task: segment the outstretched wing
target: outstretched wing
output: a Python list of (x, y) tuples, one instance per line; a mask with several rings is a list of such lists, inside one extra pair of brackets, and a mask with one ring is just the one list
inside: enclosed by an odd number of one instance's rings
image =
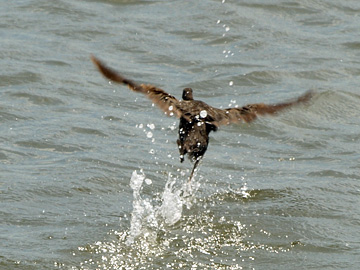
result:
[(182, 112), (178, 109), (179, 105), (179, 101), (173, 96), (169, 94), (163, 90), (152, 85), (148, 85), (140, 84), (140, 85), (131, 80), (127, 79), (111, 68), (107, 67), (104, 63), (95, 57), (91, 55), (91, 59), (95, 65), (104, 76), (110, 80), (118, 83), (127, 85), (131, 90), (144, 94), (155, 104), (169, 116), (175, 115), (180, 118)]
[(241, 108), (228, 108), (223, 110), (219, 109), (213, 108), (212, 115), (213, 119), (212, 124), (217, 126), (240, 122), (250, 122), (256, 119), (258, 115), (272, 115), (277, 113), (287, 108), (300, 104), (308, 102), (312, 98), (313, 94), (313, 91), (308, 91), (297, 99), (282, 103), (270, 105), (265, 104), (261, 103), (257, 104), (250, 104), (245, 106)]

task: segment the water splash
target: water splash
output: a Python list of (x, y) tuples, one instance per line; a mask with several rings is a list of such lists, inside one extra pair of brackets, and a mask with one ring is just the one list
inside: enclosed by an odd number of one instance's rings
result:
[[(162, 193), (150, 199), (142, 192), (143, 184), (151, 185), (152, 181), (146, 177), (143, 171), (138, 172), (134, 171), (129, 182), (133, 192), (133, 207), (130, 228), (119, 232), (110, 230), (107, 241), (100, 241), (77, 248), (83, 256), (92, 256), (77, 267), (70, 268), (75, 270), (106, 269), (157, 269), (161, 266), (172, 269), (252, 269), (256, 258), (267, 253), (286, 253), (301, 245), (301, 241), (295, 241), (290, 236), (279, 237), (274, 229), (262, 225), (258, 220), (262, 216), (252, 211), (248, 212), (246, 208), (251, 207), (247, 198), (257, 195), (248, 190), (246, 183), (241, 188), (233, 189), (229, 187), (212, 195), (194, 200), (199, 184), (192, 182), (179, 183), (178, 179), (169, 174)], [(213, 211), (216, 207), (221, 207), (225, 201), (232, 202), (233, 207), (227, 207), (222, 211)], [(190, 208), (195, 201), (197, 206), (190, 211), (186, 211), (186, 207)], [(213, 205), (212, 210), (207, 207)], [(264, 215), (265, 221), (269, 217)]]
[(248, 183), (244, 182), (242, 187), (238, 189), (232, 189), (229, 185), (229, 190), (234, 193), (238, 195), (242, 196), (242, 198), (246, 199), (251, 197), (250, 191), (248, 189), (247, 184)]
[(133, 205), (133, 210), (131, 218), (131, 223), (129, 236), (125, 243), (129, 245), (133, 243), (135, 238), (142, 233), (148, 236), (153, 235), (151, 228), (158, 228), (158, 222), (156, 218), (154, 208), (151, 203), (148, 199), (142, 199), (140, 194), (141, 188), (143, 183), (146, 178), (144, 174), (138, 174), (134, 171), (131, 178), (130, 182), (130, 186), (133, 190), (133, 198), (134, 196)]
[[(183, 203), (183, 201), (181, 197), (181, 190), (176, 190), (175, 191), (174, 186), (176, 182), (177, 181), (169, 179), (165, 186), (164, 191), (162, 197), (162, 204), (159, 210), (161, 215), (163, 218), (166, 224), (172, 225), (179, 221), (182, 215)], [(170, 179), (170, 174), (169, 177)]]
[(146, 177), (142, 170), (138, 175), (137, 171), (134, 171), (131, 176), (130, 185), (133, 191), (133, 210), (131, 215), (130, 230), (126, 242), (127, 245), (134, 243), (135, 239), (141, 236), (155, 240), (158, 232), (166, 226), (171, 226), (177, 223), (181, 218), (184, 205), (185, 207), (190, 208), (196, 191), (197, 191), (200, 185), (201, 184), (193, 182), (191, 183), (187, 182), (178, 188), (176, 185), (176, 178), (173, 178), (171, 174), (169, 174), (161, 198), (161, 202), (159, 206), (156, 199), (142, 198), (141, 194), (142, 186), (144, 181), (151, 184), (152, 180)]

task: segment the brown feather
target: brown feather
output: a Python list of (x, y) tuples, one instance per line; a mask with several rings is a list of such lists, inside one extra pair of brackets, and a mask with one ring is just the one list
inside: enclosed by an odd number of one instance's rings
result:
[(313, 91), (308, 91), (303, 95), (296, 99), (286, 102), (277, 104), (269, 105), (263, 103), (255, 104), (251, 104), (244, 106), (240, 108), (229, 108), (222, 110), (216, 109), (216, 113), (214, 115), (214, 120), (212, 123), (217, 126), (230, 124), (233, 123), (244, 122), (248, 123), (254, 121), (259, 114), (260, 116), (267, 115), (273, 115), (283, 110), (293, 106), (301, 104), (306, 103), (311, 99), (313, 95)]
[(178, 108), (179, 102), (175, 97), (169, 94), (163, 90), (152, 85), (145, 85), (143, 84), (139, 85), (131, 80), (127, 79), (118, 73), (114, 70), (108, 67), (101, 61), (95, 57), (91, 55), (91, 59), (95, 65), (104, 76), (110, 80), (118, 83), (127, 85), (132, 90), (144, 94), (155, 104), (169, 116), (175, 115), (180, 118), (181, 114)]
[(312, 92), (308, 92), (296, 99), (285, 102), (272, 105), (267, 105), (263, 103), (246, 105), (240, 108), (233, 108), (221, 109), (215, 108), (201, 101), (193, 99), (193, 92), (191, 88), (185, 88), (183, 91), (183, 100), (179, 101), (173, 96), (163, 90), (152, 85), (138, 84), (131, 80), (127, 79), (114, 70), (108, 67), (98, 59), (91, 55), (92, 61), (102, 74), (108, 79), (118, 83), (127, 85), (131, 90), (144, 94), (155, 104), (169, 116), (175, 115), (180, 118), (179, 129), (179, 138), (177, 142), (179, 149), (181, 163), (184, 159), (184, 157), (187, 153), (190, 159), (194, 164), (189, 181), (191, 179), (200, 161), (207, 149), (209, 141), (209, 132), (216, 131), (219, 126), (242, 122), (250, 122), (256, 119), (258, 115), (273, 115), (287, 108), (300, 104), (308, 102), (314, 94)]

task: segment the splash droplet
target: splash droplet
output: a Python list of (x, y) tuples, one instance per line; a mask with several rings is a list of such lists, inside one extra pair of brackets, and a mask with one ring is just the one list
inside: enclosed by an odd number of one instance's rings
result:
[(200, 117), (202, 118), (206, 118), (207, 116), (207, 111), (206, 110), (202, 110), (200, 113)]
[(144, 180), (147, 185), (151, 185), (152, 184), (152, 180), (148, 178), (147, 178)]
[(149, 127), (151, 130), (155, 129), (155, 125), (153, 124), (148, 124), (147, 127)]

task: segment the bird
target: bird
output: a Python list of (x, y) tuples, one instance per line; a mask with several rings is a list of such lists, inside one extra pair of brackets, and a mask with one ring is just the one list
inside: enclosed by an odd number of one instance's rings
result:
[(267, 105), (263, 103), (249, 104), (242, 107), (221, 109), (210, 106), (204, 102), (193, 98), (193, 92), (192, 88), (187, 88), (183, 89), (182, 100), (179, 100), (172, 95), (161, 89), (151, 84), (139, 84), (131, 80), (126, 78), (114, 69), (108, 66), (102, 61), (93, 55), (91, 55), (91, 60), (103, 76), (109, 80), (117, 83), (127, 85), (132, 91), (144, 94), (168, 116), (175, 116), (180, 119), (179, 126), (177, 143), (180, 156), (180, 162), (183, 162), (186, 155), (194, 163), (188, 182), (192, 180), (194, 173), (208, 148), (210, 132), (217, 131), (220, 126), (243, 122), (249, 123), (255, 120), (258, 116), (269, 115), (274, 115), (283, 110), (295, 105), (307, 103), (313, 97), (313, 91), (307, 91), (302, 95), (295, 99), (280, 103)]

